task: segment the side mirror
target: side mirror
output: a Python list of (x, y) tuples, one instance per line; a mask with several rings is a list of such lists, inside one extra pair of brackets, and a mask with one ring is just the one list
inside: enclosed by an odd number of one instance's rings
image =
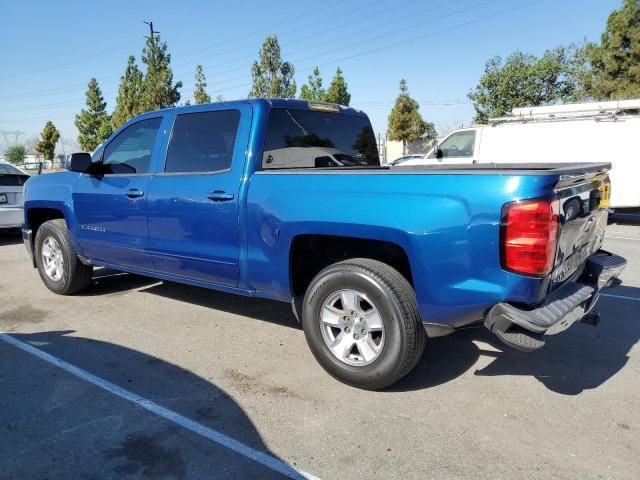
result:
[(91, 156), (89, 153), (83, 152), (79, 152), (67, 156), (66, 164), (66, 168), (71, 171), (83, 173), (89, 171), (92, 165)]
[(438, 159), (442, 159), (444, 156), (444, 154), (442, 150), (438, 147), (436, 147), (436, 158)]

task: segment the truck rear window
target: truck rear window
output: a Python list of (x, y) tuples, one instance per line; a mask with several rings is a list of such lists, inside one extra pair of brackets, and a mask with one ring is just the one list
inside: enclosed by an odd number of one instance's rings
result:
[(262, 164), (263, 169), (380, 166), (376, 139), (368, 119), (363, 116), (349, 115), (337, 113), (290, 109), (272, 109), (269, 115)]

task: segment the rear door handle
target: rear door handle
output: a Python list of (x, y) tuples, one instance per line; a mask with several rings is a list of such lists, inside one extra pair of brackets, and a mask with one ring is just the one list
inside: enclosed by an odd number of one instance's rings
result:
[(143, 196), (144, 194), (145, 193), (137, 189), (130, 189), (124, 193), (124, 195), (130, 198), (138, 198)]
[(207, 198), (215, 202), (220, 202), (229, 201), (233, 199), (234, 195), (230, 193), (227, 193), (223, 191), (215, 191), (207, 195)]

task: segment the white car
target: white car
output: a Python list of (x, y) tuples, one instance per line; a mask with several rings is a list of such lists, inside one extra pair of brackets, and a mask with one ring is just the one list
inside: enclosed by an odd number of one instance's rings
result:
[(24, 199), (23, 192), (24, 184), (30, 176), (25, 172), (18, 168), (8, 163), (0, 162), (0, 229), (16, 228), (21, 226), (23, 222), (23, 207)]

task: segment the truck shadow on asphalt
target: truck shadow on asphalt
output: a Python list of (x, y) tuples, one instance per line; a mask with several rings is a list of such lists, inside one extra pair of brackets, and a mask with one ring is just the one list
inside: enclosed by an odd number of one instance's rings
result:
[[(0, 367), (4, 391), (0, 398), (0, 422), (6, 433), (0, 436), (0, 449), (11, 454), (0, 459), (0, 471), (9, 478), (161, 478), (171, 479), (194, 478), (283, 478), (280, 474), (261, 465), (181, 426), (123, 399), (1, 341), (3, 363)], [(255, 427), (242, 408), (224, 391), (212, 382), (159, 358), (115, 344), (72, 336), (73, 331), (47, 331), (33, 334), (11, 333), (13, 338), (33, 346), (132, 393), (236, 440), (251, 448), (272, 456)], [(291, 478), (302, 478), (295, 470), (289, 469)]]
[(19, 244), (23, 242), (21, 232), (19, 229), (0, 229), (0, 246), (4, 246), (15, 245)]
[(300, 325), (293, 315), (291, 305), (285, 303), (250, 297), (241, 296), (189, 285), (159, 280), (152, 278), (101, 268), (94, 271), (94, 281), (90, 288), (78, 294), (86, 296), (116, 295), (132, 290), (155, 295), (211, 309), (249, 317), (291, 328), (300, 329)]
[[(597, 388), (621, 371), (629, 360), (628, 353), (640, 339), (640, 317), (638, 313), (638, 301), (601, 297), (596, 309), (601, 313), (601, 323), (595, 327), (579, 323), (559, 335), (548, 337), (546, 346), (537, 352), (525, 353), (507, 347), (483, 327), (465, 329), (450, 336), (434, 339), (427, 343), (427, 349), (421, 361), (413, 372), (395, 386), (391, 387), (391, 391), (404, 391), (432, 387), (452, 380), (475, 366), (478, 361), (482, 364), (486, 363), (481, 357), (493, 358), (489, 364), (474, 371), (474, 376), (532, 376), (551, 391), (566, 395), (577, 395), (586, 390)], [(621, 287), (606, 291), (619, 295), (640, 299), (640, 289), (633, 287)], [(477, 343), (490, 345), (491, 349), (487, 349)]]
[[(550, 390), (565, 395), (576, 395), (586, 390), (596, 388), (618, 373), (627, 363), (629, 350), (640, 340), (640, 321), (637, 301), (600, 297), (597, 309), (601, 314), (601, 323), (596, 327), (578, 323), (558, 336), (547, 337), (547, 345), (539, 351), (532, 353), (523, 353), (507, 347), (482, 326), (462, 330), (452, 335), (428, 341), (424, 356), (411, 373), (387, 391), (408, 391), (429, 388), (451, 381), (467, 372), (478, 363), (485, 364), (481, 357), (494, 359), (487, 365), (474, 371), (475, 376), (532, 376)], [(133, 289), (187, 303), (273, 323), (290, 328), (301, 329), (292, 313), (290, 305), (280, 302), (234, 295), (207, 289), (102, 269), (96, 272), (96, 282), (85, 294), (90, 295), (114, 294)], [(640, 288), (622, 286), (605, 292), (640, 299)], [(490, 349), (477, 345), (488, 344)]]

